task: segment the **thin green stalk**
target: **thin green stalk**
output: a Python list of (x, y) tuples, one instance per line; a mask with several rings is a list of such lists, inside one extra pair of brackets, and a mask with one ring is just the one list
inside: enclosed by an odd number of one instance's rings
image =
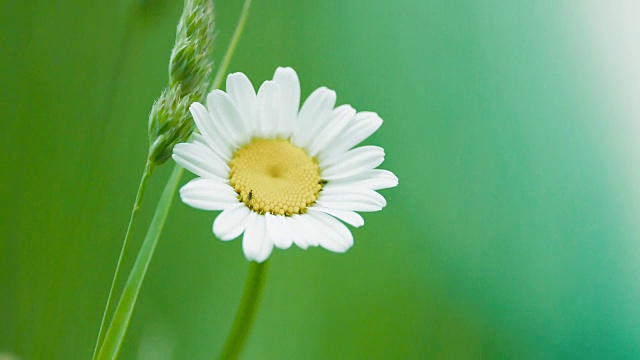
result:
[(109, 292), (108, 298), (106, 303), (101, 322), (99, 332), (94, 349), (92, 359), (96, 359), (97, 352), (103, 337), (104, 327), (106, 323), (106, 319), (112, 305), (112, 298), (115, 287), (119, 277), (120, 269), (127, 246), (136, 217), (137, 213), (140, 208), (144, 193), (150, 176), (152, 171), (151, 163), (147, 160), (140, 183), (138, 188), (136, 197), (130, 217), (129, 222), (117, 263), (114, 275)]
[[(166, 185), (155, 212), (154, 216), (128, 280), (119, 301), (97, 357), (99, 359), (116, 359), (124, 339), (147, 269), (152, 257), (172, 203), (172, 199), (177, 189), (177, 185), (183, 169), (176, 165)], [(251, 0), (245, 0), (243, 10), (230, 43), (219, 67), (212, 88), (215, 89), (219, 88), (225, 75), (232, 57), (243, 31), (249, 11)], [(98, 344), (101, 339), (99, 334)]]
[(150, 226), (137, 257), (115, 311), (103, 343), (98, 354), (98, 359), (116, 359), (124, 339), (145, 275), (154, 252), (164, 225), (166, 221), (173, 198), (178, 187), (179, 180), (182, 174), (183, 170), (180, 166), (175, 165), (173, 170), (160, 198)]
[(225, 76), (232, 57), (238, 44), (244, 29), (249, 13), (250, 6), (251, 4), (251, 0), (245, 0), (241, 14), (237, 24), (233, 35), (223, 59), (220, 64), (214, 80), (212, 85), (212, 89), (218, 89), (222, 84), (222, 82)]
[(268, 260), (261, 264), (254, 262), (250, 263), (249, 271), (244, 290), (234, 321), (226, 341), (220, 356), (220, 360), (233, 360), (238, 358), (242, 350), (247, 338), (256, 313), (257, 308), (261, 295), (269, 262)]

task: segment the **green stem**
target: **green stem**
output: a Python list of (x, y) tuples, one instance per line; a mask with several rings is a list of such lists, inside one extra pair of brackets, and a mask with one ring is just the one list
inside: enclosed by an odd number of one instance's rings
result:
[(147, 160), (140, 183), (138, 188), (136, 197), (130, 217), (129, 222), (117, 263), (113, 279), (111, 285), (106, 305), (103, 314), (98, 335), (94, 349), (92, 359), (96, 359), (97, 352), (103, 337), (103, 334), (107, 316), (112, 306), (112, 299), (114, 290), (119, 277), (120, 269), (127, 246), (136, 217), (141, 204), (148, 181), (152, 171), (151, 163)]
[(251, 262), (247, 279), (245, 285), (244, 292), (231, 329), (226, 341), (220, 357), (221, 360), (232, 360), (238, 358), (242, 350), (247, 338), (256, 313), (268, 267), (269, 260), (261, 264), (255, 262)]
[[(116, 359), (124, 339), (137, 299), (144, 278), (172, 203), (172, 199), (177, 189), (177, 185), (183, 169), (176, 165), (166, 185), (155, 212), (154, 216), (126, 285), (121, 296), (97, 357), (99, 359)], [(215, 89), (219, 88), (225, 75), (234, 52), (244, 29), (249, 11), (251, 0), (245, 0), (243, 10), (230, 43), (219, 67), (212, 88)], [(107, 309), (104, 315), (96, 348), (97, 350), (99, 344)], [(140, 205), (134, 207), (135, 212)], [(109, 300), (113, 289), (113, 284), (109, 297)], [(119, 259), (118, 268), (121, 261)]]
[(179, 181), (183, 171), (180, 166), (175, 165), (170, 177), (164, 189), (159, 201), (150, 226), (144, 240), (115, 311), (111, 322), (106, 334), (98, 355), (97, 359), (116, 359), (122, 344), (147, 270), (169, 212), (173, 198), (177, 189)]
[(245, 0), (241, 14), (237, 24), (233, 35), (223, 59), (220, 64), (214, 80), (213, 82), (212, 89), (219, 89), (225, 76), (232, 57), (234, 53), (245, 26), (248, 16), (251, 3), (251, 0)]

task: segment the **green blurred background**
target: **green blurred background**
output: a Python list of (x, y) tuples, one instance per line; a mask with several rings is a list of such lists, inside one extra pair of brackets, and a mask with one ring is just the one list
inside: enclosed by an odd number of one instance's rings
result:
[[(383, 191), (389, 205), (383, 212), (365, 214), (366, 226), (353, 230), (357, 244), (343, 256), (319, 249), (275, 251), (261, 307), (244, 354), (246, 359), (543, 358), (640, 358), (640, 34), (637, 18), (640, 8), (633, 0), (613, 2), (589, 1), (340, 1), (256, 0), (230, 71), (244, 71), (257, 86), (279, 66), (292, 66), (299, 72), (304, 97), (322, 84), (338, 91), (338, 102), (378, 112), (386, 122), (370, 141), (385, 147), (388, 158), (382, 166), (398, 174), (400, 187)], [(2, 117), (0, 256), (0, 353), (11, 353), (22, 359), (89, 359), (146, 153), (146, 120), (152, 103), (167, 82), (167, 65), (183, 2), (159, 0), (75, 1), (1, 1), (0, 50)], [(210, 233), (213, 214), (192, 209), (176, 200), (144, 285), (121, 356), (126, 359), (207, 359), (218, 353), (232, 320), (248, 267), (239, 242), (221, 243)], [(239, 1), (217, 1), (217, 60), (221, 58), (242, 6)], [(171, 164), (160, 168), (152, 179), (139, 224), (147, 225)], [(132, 249), (138, 248), (146, 226), (137, 227)], [(136, 252), (132, 250), (124, 265), (129, 268)]]

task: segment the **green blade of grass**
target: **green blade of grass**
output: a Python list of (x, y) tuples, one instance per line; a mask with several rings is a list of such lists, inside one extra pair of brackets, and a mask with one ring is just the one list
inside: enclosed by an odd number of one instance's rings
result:
[(160, 198), (150, 226), (144, 240), (119, 301), (99, 352), (98, 359), (114, 359), (116, 358), (124, 340), (128, 327), (144, 278), (169, 212), (183, 170), (180, 166), (175, 165), (173, 170)]

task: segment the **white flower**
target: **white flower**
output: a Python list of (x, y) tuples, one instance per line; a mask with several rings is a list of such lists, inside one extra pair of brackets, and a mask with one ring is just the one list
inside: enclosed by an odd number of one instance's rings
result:
[(300, 85), (296, 72), (290, 68), (277, 68), (273, 81), (265, 81), (256, 94), (248, 78), (242, 73), (230, 74), (227, 79), (227, 93), (217, 89), (208, 94), (206, 109), (201, 103), (193, 103), (190, 109), (200, 134), (194, 132), (192, 143), (181, 143), (174, 147), (173, 159), (186, 169), (199, 176), (180, 189), (182, 201), (193, 207), (204, 210), (222, 210), (213, 223), (213, 233), (222, 240), (231, 240), (243, 234), (243, 250), (247, 259), (262, 262), (268, 258), (274, 246), (285, 250), (294, 244), (304, 249), (310, 246), (319, 246), (334, 252), (343, 253), (353, 245), (353, 236), (343, 222), (359, 228), (365, 221), (356, 211), (366, 212), (381, 210), (387, 202), (376, 190), (393, 187), (399, 183), (397, 177), (388, 171), (375, 168), (384, 161), (384, 150), (376, 146), (355, 147), (379, 128), (383, 121), (375, 112), (356, 112), (349, 104), (335, 107), (336, 93), (324, 87), (316, 89), (300, 108)]

